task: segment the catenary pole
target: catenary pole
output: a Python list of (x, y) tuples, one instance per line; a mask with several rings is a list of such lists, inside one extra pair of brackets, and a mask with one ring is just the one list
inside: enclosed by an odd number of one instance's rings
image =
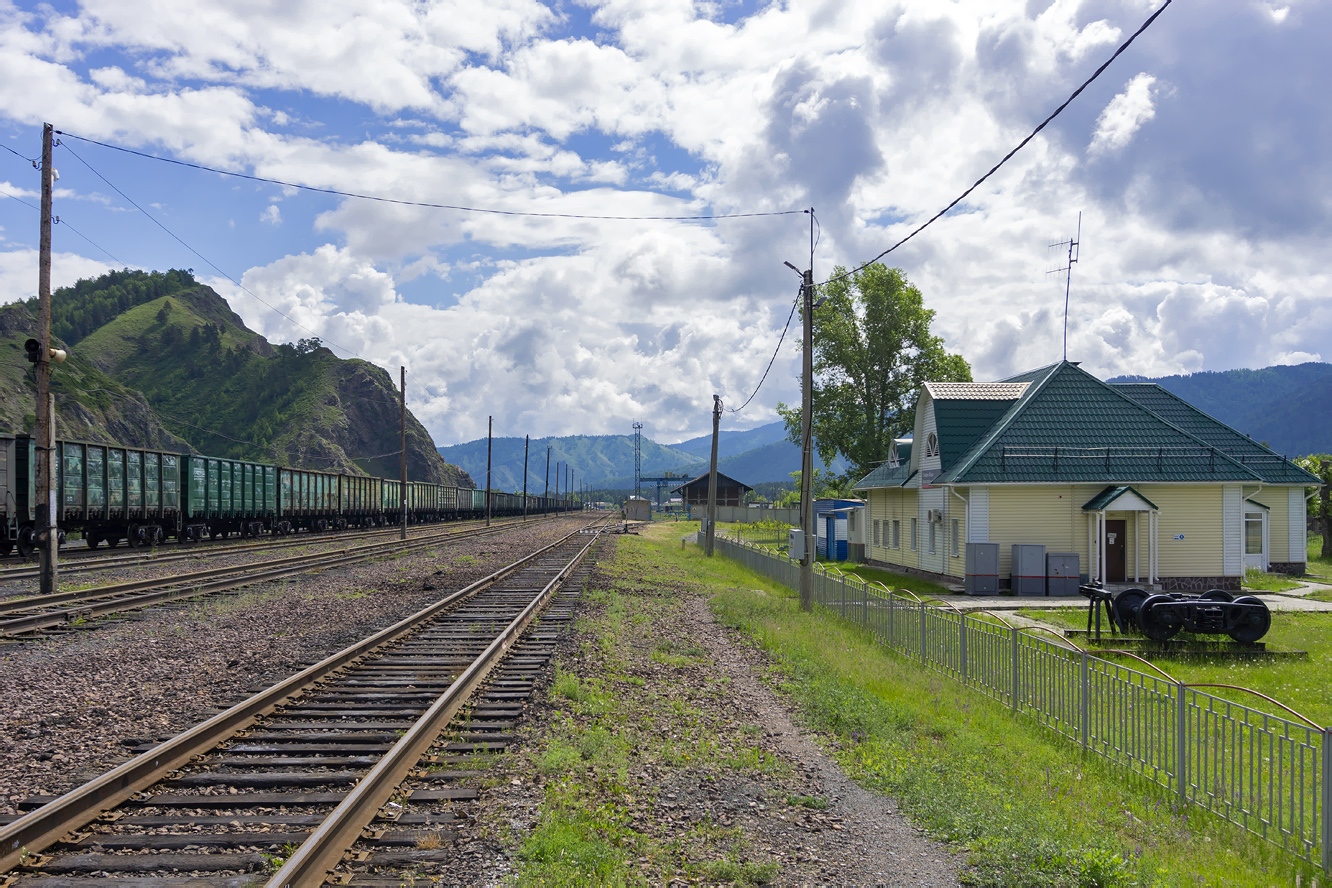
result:
[(401, 518), (400, 540), (407, 540), (408, 495), (407, 476), (406, 423), (405, 390), (405, 366), (400, 366), (400, 444), (401, 448), (400, 459)]
[(530, 435), (525, 435), (524, 456), (523, 485), (523, 519), (526, 521), (528, 514), (527, 485), (528, 461)]
[(43, 129), (38, 286), (40, 351), (35, 365), (36, 383), (35, 425), (37, 465), (35, 514), (38, 544), (41, 556), (40, 590), (43, 595), (56, 593), (59, 512), (57, 505), (57, 492), (55, 464), (54, 403), (50, 387), (51, 362), (50, 347), (51, 303), (51, 241), (53, 182), (53, 124), (46, 123)]
[(713, 432), (712, 436), (710, 470), (708, 488), (707, 526), (705, 536), (705, 552), (710, 557), (714, 554), (715, 526), (717, 511), (717, 472), (719, 423), (722, 407), (722, 402), (719, 396), (714, 393), (713, 420)]
[(486, 517), (486, 526), (489, 527), (491, 522), (491, 465), (493, 416), (488, 416), (487, 450), (486, 489), (485, 499)]
[(543, 497), (543, 514), (549, 511), (550, 487), (550, 467), (551, 447), (548, 445), (547, 452), (546, 466), (545, 473), (545, 491)]
[(802, 275), (803, 305), (802, 434), (801, 523), (804, 539), (804, 550), (800, 564), (800, 608), (805, 611), (812, 611), (813, 568), (815, 549), (813, 518), (813, 449), (812, 445), (813, 327), (813, 306), (814, 210), (810, 208), (810, 265)]

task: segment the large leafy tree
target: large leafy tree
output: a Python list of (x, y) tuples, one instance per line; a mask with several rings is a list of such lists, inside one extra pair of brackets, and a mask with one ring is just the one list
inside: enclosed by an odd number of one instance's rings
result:
[[(813, 314), (813, 435), (820, 459), (828, 464), (839, 454), (850, 464), (847, 478), (856, 479), (887, 458), (892, 439), (912, 432), (916, 397), (923, 381), (971, 381), (970, 365), (960, 356), (945, 352), (942, 339), (930, 332), (935, 312), (924, 307), (921, 292), (909, 282), (901, 270), (874, 263), (847, 278), (838, 266), (833, 281), (820, 289), (816, 296), (824, 300)], [(791, 441), (799, 444), (802, 430), (800, 406), (778, 405)]]
[(1306, 490), (1310, 494), (1317, 492), (1318, 498), (1313, 504), (1312, 513), (1317, 519), (1322, 538), (1321, 545), (1321, 558), (1332, 558), (1332, 454), (1318, 454), (1299, 457), (1294, 460), (1296, 464), (1320, 478), (1322, 482), (1321, 486)]

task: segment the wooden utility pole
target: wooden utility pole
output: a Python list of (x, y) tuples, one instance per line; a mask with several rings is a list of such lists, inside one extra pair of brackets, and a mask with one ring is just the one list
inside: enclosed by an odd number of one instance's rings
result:
[(561, 468), (561, 463), (557, 460), (556, 467), (556, 475), (555, 496), (554, 498), (558, 506), (560, 499), (560, 485), (562, 469)]
[[(804, 539), (804, 552), (801, 560), (799, 601), (801, 610), (812, 611), (813, 568), (816, 542), (814, 533), (812, 484), (813, 473), (812, 418), (812, 350), (812, 318), (814, 290), (811, 247), (811, 267), (803, 273), (803, 312), (804, 316), (802, 386), (802, 413), (803, 423), (802, 446), (801, 521)], [(811, 210), (811, 232), (813, 227), (813, 216)]]
[(525, 435), (524, 458), (523, 481), (523, 514), (524, 522), (528, 516), (527, 488), (528, 458), (529, 451), (530, 435)]
[(543, 497), (543, 515), (547, 513), (549, 509), (550, 485), (550, 465), (551, 447), (548, 445), (545, 475), (545, 491)]
[(50, 388), (51, 360), (50, 337), (51, 313), (51, 244), (53, 181), (53, 126), (47, 122), (44, 126), (41, 171), (41, 190), (38, 299), (39, 303), (38, 359), (35, 363), (36, 387), (36, 454), (37, 460), (35, 517), (38, 547), (42, 553), (40, 571), (40, 590), (43, 595), (56, 593), (59, 510), (57, 504), (54, 416), (54, 400)]
[(405, 366), (400, 366), (400, 443), (401, 447), (400, 460), (400, 480), (402, 501), (400, 539), (407, 540), (407, 521), (408, 515), (407, 500), (408, 496), (407, 477), (406, 420), (405, 395)]
[(491, 522), (491, 465), (492, 443), (493, 416), (488, 416), (487, 450), (486, 489), (485, 501), (486, 509), (486, 526), (489, 527)]
[(717, 474), (719, 423), (722, 409), (722, 402), (719, 396), (714, 393), (713, 422), (710, 471), (708, 487), (708, 503), (706, 521), (705, 544), (705, 554), (710, 557), (714, 554), (715, 534), (715, 526), (717, 511)]

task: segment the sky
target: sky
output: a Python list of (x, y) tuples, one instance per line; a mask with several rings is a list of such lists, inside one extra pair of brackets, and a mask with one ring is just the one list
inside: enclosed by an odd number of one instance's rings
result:
[[(948, 204), (1024, 138), (1146, 20), (1161, 0), (914, 0), (878, 3), (651, 0), (451, 0), (341, 0), (0, 3), (0, 162), (0, 302), (31, 298), (36, 293), (41, 123), (57, 127), (53, 280), (56, 287), (115, 268), (190, 268), (225, 297), (250, 328), (279, 343), (317, 336), (338, 354), (408, 371), (408, 404), (441, 446), (484, 436), (489, 414), (499, 435), (629, 434), (636, 418), (655, 441), (674, 442), (709, 431), (713, 392), (737, 408), (755, 391), (782, 334), (800, 279), (783, 264), (810, 265), (810, 207), (816, 212), (815, 280), (871, 259)], [(1082, 233), (1069, 295), (1068, 357), (1098, 375), (1161, 375), (1332, 359), (1332, 151), (1331, 4), (1308, 0), (1178, 0), (1052, 123), (967, 200), (886, 258), (921, 289), (937, 333), (987, 381), (1061, 359), (1067, 249), (1052, 246)], [(759, 393), (722, 425), (739, 431), (775, 420), (777, 403), (799, 401), (798, 317)], [(313, 187), (509, 213), (730, 218), (631, 221), (440, 210), (342, 197), (224, 176), (115, 151), (74, 135), (166, 158)]]

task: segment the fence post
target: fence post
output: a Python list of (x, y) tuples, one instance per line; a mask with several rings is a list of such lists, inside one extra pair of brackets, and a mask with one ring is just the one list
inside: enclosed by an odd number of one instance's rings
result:
[(1322, 792), (1320, 816), (1321, 823), (1322, 867), (1325, 874), (1332, 874), (1332, 726), (1322, 730), (1322, 760), (1321, 764), (1322, 784)]
[(1089, 653), (1084, 650), (1081, 655), (1081, 744), (1084, 749), (1088, 749), (1089, 739), (1089, 722), (1090, 712), (1089, 689)]
[(1012, 643), (1011, 648), (1011, 706), (1016, 711), (1019, 707), (1019, 686), (1020, 682), (1019, 659), (1020, 654), (1019, 650), (1018, 627), (1012, 627), (1010, 631)]
[(959, 658), (960, 672), (963, 680), (966, 681), (969, 676), (967, 642), (968, 638), (967, 625), (968, 618), (966, 614), (961, 614), (959, 621), (959, 649), (960, 653)]
[(923, 664), (927, 662), (926, 657), (926, 607), (924, 602), (920, 602), (920, 656)]
[(1181, 806), (1186, 802), (1187, 770), (1188, 749), (1187, 744), (1187, 709), (1186, 686), (1182, 683), (1177, 686), (1177, 699), (1176, 774), (1178, 799)]
[(845, 619), (846, 613), (846, 578), (845, 574), (841, 574), (841, 589), (840, 593), (841, 599), (841, 610), (842, 618)]

